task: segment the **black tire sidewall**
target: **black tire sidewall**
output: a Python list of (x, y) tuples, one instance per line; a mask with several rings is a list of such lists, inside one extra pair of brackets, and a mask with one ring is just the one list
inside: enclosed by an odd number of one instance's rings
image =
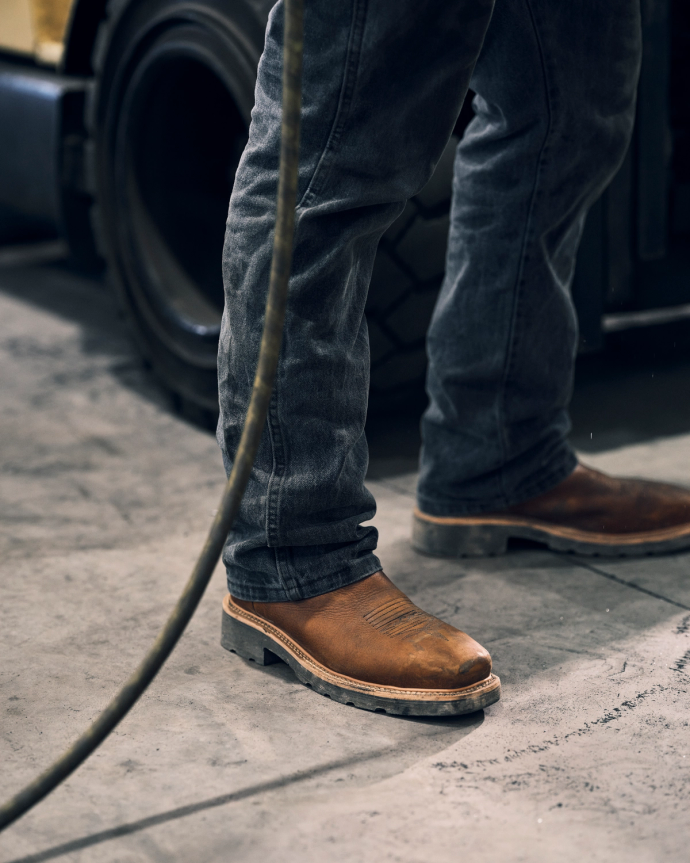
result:
[(100, 250), (106, 261), (110, 277), (139, 349), (163, 383), (177, 395), (211, 411), (217, 408), (217, 377), (214, 358), (217, 344), (205, 344), (198, 360), (192, 352), (176, 348), (174, 339), (166, 338), (162, 323), (156, 320), (157, 310), (153, 308), (128, 267), (126, 232), (132, 229), (126, 214), (123, 219), (122, 190), (117, 167), (118, 138), (124, 122), (123, 108), (129, 84), (149, 52), (172, 28), (205, 28), (220, 63), (225, 63), (225, 82), (247, 126), (252, 105), (256, 68), (263, 45), (264, 22), (261, 10), (244, 3), (201, 0), (171, 3), (167, 0), (136, 0), (121, 7), (119, 13), (103, 21), (96, 45), (94, 60), (96, 74), (89, 113), (89, 123), (92, 145), (93, 182), (95, 199), (94, 224)]

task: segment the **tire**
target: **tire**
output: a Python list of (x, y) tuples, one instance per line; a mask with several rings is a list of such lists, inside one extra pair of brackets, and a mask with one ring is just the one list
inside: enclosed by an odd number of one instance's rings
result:
[[(223, 305), (221, 262), (226, 215), (234, 174), (247, 137), (257, 64), (263, 47), (265, 24), (271, 2), (244, 0), (111, 0), (96, 39), (93, 60), (95, 79), (87, 110), (90, 191), (93, 195), (92, 222), (97, 244), (139, 349), (159, 379), (172, 392), (180, 410), (196, 423), (212, 426), (217, 415), (216, 353)], [(371, 405), (384, 409), (421, 392), (425, 368), (424, 335), (443, 274), (455, 138), (451, 140), (432, 179), (384, 236), (377, 256), (367, 309), (372, 353)]]
[(179, 406), (195, 420), (210, 425), (217, 411), (216, 353), (223, 306), (221, 262), (225, 222), (235, 170), (246, 141), (258, 61), (263, 45), (266, 9), (237, 0), (138, 0), (111, 4), (97, 36), (94, 52), (95, 83), (87, 112), (95, 205), (92, 211), (95, 236), (138, 347), (159, 378), (176, 395)]

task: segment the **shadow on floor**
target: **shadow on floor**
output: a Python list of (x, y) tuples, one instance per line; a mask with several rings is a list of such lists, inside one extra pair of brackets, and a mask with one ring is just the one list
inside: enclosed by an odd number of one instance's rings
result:
[(148, 371), (132, 342), (114, 296), (103, 277), (79, 272), (70, 266), (64, 245), (59, 242), (48, 242), (22, 247), (0, 248), (0, 292), (26, 302), (79, 326), (81, 333), (81, 346), (84, 354), (112, 357), (111, 371), (122, 384), (171, 411), (175, 408), (171, 396)]
[[(46, 849), (40, 852), (12, 860), (7, 863), (41, 863), (115, 839), (133, 834), (158, 825), (169, 823), (188, 816), (288, 787), (314, 780), (332, 773), (381, 759), (393, 759), (400, 768), (400, 753), (398, 745), (346, 758), (335, 760), (272, 780), (255, 784), (240, 790), (213, 797), (91, 834)], [(469, 716), (458, 717), (453, 721), (457, 731), (452, 740), (444, 738), (444, 748), (482, 725), (484, 713), (480, 711)]]

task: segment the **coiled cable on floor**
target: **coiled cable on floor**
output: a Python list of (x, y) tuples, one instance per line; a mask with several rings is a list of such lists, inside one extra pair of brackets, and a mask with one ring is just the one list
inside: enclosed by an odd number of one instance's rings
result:
[(254, 384), (239, 447), (217, 513), (192, 573), (174, 609), (146, 657), (104, 710), (74, 744), (52, 765), (0, 808), (0, 831), (6, 827), (35, 805), (73, 772), (105, 739), (131, 709), (154, 678), (174, 648), (194, 613), (213, 573), (229, 531), (236, 516), (249, 479), (265, 424), (281, 346), (292, 258), (299, 161), (303, 19), (304, 0), (285, 0), (285, 28), (283, 52), (283, 93), (280, 165), (273, 254), (263, 333)]

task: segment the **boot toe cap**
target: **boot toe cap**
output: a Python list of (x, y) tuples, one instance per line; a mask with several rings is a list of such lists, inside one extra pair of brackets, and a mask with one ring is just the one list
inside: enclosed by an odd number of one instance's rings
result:
[(473, 685), (488, 678), (491, 673), (492, 667), (492, 662), (490, 654), (482, 646), (478, 645), (473, 655), (465, 657), (464, 661), (460, 666), (458, 670), (458, 687)]
[(444, 651), (438, 656), (433, 668), (429, 668), (427, 684), (430, 688), (445, 689), (458, 689), (473, 685), (487, 679), (491, 675), (492, 663), (490, 655), (486, 649), (466, 636), (449, 651)]

